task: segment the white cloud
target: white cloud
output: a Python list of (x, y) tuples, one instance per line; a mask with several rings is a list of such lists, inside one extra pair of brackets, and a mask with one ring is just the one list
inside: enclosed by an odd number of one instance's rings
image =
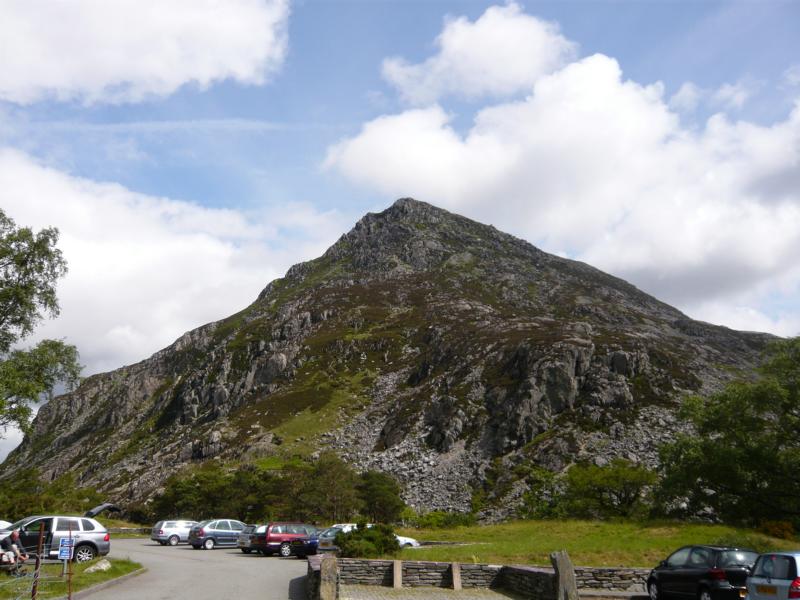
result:
[(95, 102), (137, 102), (152, 96), (167, 96), (188, 82), (204, 87), (227, 78), (246, 84), (262, 84), (280, 67), (286, 54), (289, 0), (171, 0), (167, 2), (143, 2), (135, 0), (77, 0), (70, 2), (54, 2), (46, 0), (9, 0), (3, 3), (3, 17), (0, 21), (0, 55), (7, 58), (0, 62), (0, 99), (26, 104), (49, 98)]
[(690, 112), (695, 110), (698, 106), (705, 93), (695, 84), (691, 82), (685, 82), (674, 95), (669, 99), (669, 106), (674, 110), (685, 112)]
[(449, 94), (470, 98), (506, 96), (529, 91), (536, 79), (556, 69), (575, 56), (577, 46), (561, 35), (556, 25), (525, 14), (519, 5), (513, 2), (503, 6), (492, 6), (474, 23), (463, 17), (448, 20), (436, 41), (439, 52), (420, 64), (411, 64), (399, 57), (387, 58), (383, 64), (383, 76), (392, 85), (398, 89), (405, 100), (413, 104), (427, 104)]
[[(616, 60), (598, 54), (572, 63), (536, 81), (531, 95), (524, 100), (492, 104), (477, 112), (471, 129), (462, 136), (451, 124), (452, 116), (440, 105), (380, 117), (365, 124), (359, 133), (331, 147), (324, 164), (355, 182), (393, 196), (411, 195), (468, 215), (524, 237), (547, 249), (557, 249), (629, 280), (649, 292), (688, 311), (728, 318), (728, 323), (750, 329), (766, 328), (779, 333), (791, 330), (800, 312), (795, 299), (791, 313), (778, 317), (760, 307), (770, 296), (793, 297), (785, 290), (798, 288), (800, 273), (796, 266), (800, 250), (800, 104), (785, 120), (766, 127), (716, 114), (697, 130), (686, 128), (664, 99), (661, 84), (646, 86), (624, 79)], [(743, 88), (730, 87), (716, 99), (734, 105), (743, 103)], [(671, 101), (688, 107), (692, 88), (684, 88), (683, 98)]]
[(783, 78), (785, 83), (790, 86), (800, 86), (800, 64), (797, 64), (790, 67), (784, 71)]
[(734, 84), (726, 83), (719, 87), (711, 96), (712, 101), (723, 108), (740, 110), (753, 95), (755, 91), (752, 85), (740, 81)]
[(18, 151), (0, 149), (0, 188), (4, 190), (3, 209), (19, 224), (35, 227), (56, 226), (62, 232), (59, 244), (69, 265), (69, 273), (59, 284), (58, 292), (62, 310), (61, 316), (38, 327), (36, 337), (64, 338), (78, 346), (88, 374), (139, 361), (167, 345), (189, 329), (227, 316), (251, 303), (267, 282), (283, 274), (292, 263), (320, 255), (347, 227), (342, 217), (335, 212), (321, 213), (305, 204), (287, 205), (247, 214), (232, 210), (206, 208), (191, 203), (138, 194), (116, 184), (98, 183), (45, 167)]

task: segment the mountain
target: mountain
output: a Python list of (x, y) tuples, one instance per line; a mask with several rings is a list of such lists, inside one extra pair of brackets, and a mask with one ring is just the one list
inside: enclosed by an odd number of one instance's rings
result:
[(97, 486), (117, 502), (137, 501), (152, 495), (168, 476), (183, 466), (215, 458), (238, 461), (274, 457), (276, 461), (332, 449), (359, 468), (377, 468), (394, 474), (404, 487), (405, 500), (419, 509), (468, 510), (474, 498), (481, 497), (485, 519), (507, 516), (527, 488), (521, 467), (536, 465), (558, 472), (577, 460), (607, 461), (619, 455), (654, 467), (658, 444), (685, 428), (675, 415), (684, 394), (708, 394), (735, 377), (751, 374), (770, 335), (735, 331), (696, 321), (625, 282), (582, 263), (553, 256), (496, 229), (412, 199), (401, 199), (380, 214), (367, 214), (319, 258), (293, 266), (284, 277), (271, 282), (245, 311), (191, 331), (143, 362), (87, 378), (77, 390), (43, 405), (23, 442), (2, 465), (2, 476), (33, 466), (48, 480), (71, 470), (80, 484)]

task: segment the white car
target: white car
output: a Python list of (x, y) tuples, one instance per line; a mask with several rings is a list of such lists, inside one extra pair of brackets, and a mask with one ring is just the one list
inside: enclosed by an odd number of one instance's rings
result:
[(416, 539), (408, 537), (400, 536), (395, 534), (397, 541), (401, 548), (408, 547), (419, 547), (420, 543)]

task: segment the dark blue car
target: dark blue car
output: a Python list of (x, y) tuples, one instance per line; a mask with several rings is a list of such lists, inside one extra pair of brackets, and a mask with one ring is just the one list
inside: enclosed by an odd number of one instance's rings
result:
[(291, 554), (301, 559), (302, 559), (309, 555), (313, 555), (317, 554), (319, 542), (319, 532), (312, 533), (313, 534), (296, 539), (291, 542)]

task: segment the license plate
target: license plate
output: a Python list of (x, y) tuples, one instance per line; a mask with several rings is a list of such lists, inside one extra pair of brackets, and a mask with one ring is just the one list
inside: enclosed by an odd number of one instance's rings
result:
[(777, 587), (773, 585), (756, 585), (756, 591), (761, 594), (773, 595), (777, 595)]
[(330, 547), (332, 544), (332, 542), (322, 542), (318, 545), (321, 547)]

